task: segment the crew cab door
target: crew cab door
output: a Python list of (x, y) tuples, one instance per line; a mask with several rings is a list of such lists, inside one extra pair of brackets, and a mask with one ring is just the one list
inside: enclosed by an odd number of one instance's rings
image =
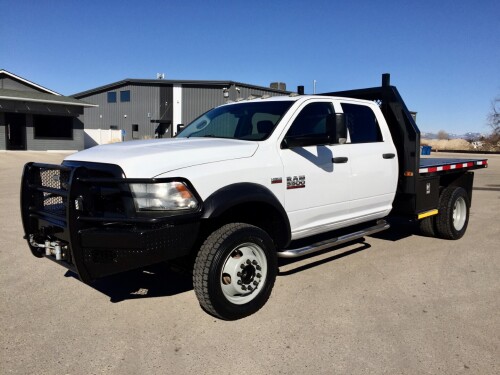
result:
[[(333, 229), (349, 218), (350, 204), (350, 166), (348, 162), (350, 158), (348, 148), (341, 144), (325, 144), (328, 122), (335, 117), (333, 102), (329, 100), (314, 99), (304, 102), (295, 115), (281, 140), (280, 153), (283, 164), (286, 185), (285, 198), (285, 208), (289, 216), (292, 232), (292, 240), (323, 232), (327, 229)], [(314, 139), (308, 146), (294, 146), (287, 145), (287, 141), (300, 138)]]
[(391, 135), (384, 119), (378, 108), (372, 108), (368, 105), (354, 102), (346, 102), (341, 102), (341, 108), (345, 116), (348, 130), (348, 139), (346, 145), (350, 153), (349, 163), (351, 170), (351, 212), (354, 219), (361, 221), (365, 221), (386, 216), (391, 210), (397, 186), (398, 174), (398, 166), (397, 153)]

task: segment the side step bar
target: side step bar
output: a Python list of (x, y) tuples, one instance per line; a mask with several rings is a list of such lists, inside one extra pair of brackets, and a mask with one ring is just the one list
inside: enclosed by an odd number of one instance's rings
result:
[(390, 224), (383, 220), (379, 220), (376, 225), (368, 228), (334, 238), (318, 242), (314, 244), (299, 248), (295, 249), (290, 249), (282, 251), (277, 253), (278, 257), (283, 258), (296, 258), (326, 249), (330, 247), (352, 241), (390, 228)]

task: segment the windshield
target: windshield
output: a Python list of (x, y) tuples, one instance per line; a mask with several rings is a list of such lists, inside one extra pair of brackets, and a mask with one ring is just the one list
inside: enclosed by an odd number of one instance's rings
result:
[(189, 124), (177, 137), (185, 138), (194, 137), (204, 137), (227, 138), (258, 141), (268, 138), (282, 117), (294, 102), (290, 100), (286, 101), (250, 102), (217, 107), (207, 112)]

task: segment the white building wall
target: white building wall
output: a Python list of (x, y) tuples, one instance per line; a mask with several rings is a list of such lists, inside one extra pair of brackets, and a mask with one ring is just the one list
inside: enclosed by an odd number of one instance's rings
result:
[(180, 85), (174, 85), (173, 88), (173, 112), (172, 125), (173, 134), (174, 136), (177, 132), (177, 125), (183, 123), (182, 120), (182, 86)]

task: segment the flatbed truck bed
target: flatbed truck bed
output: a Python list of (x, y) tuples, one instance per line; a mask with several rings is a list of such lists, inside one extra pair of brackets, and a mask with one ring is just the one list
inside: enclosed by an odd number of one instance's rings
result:
[(487, 159), (468, 159), (446, 158), (433, 158), (427, 157), (420, 159), (419, 172), (422, 176), (422, 174), (428, 175), (426, 174), (437, 173), (447, 171), (461, 170), (463, 171), (468, 170), (472, 170), (482, 168), (486, 168), (488, 165)]

